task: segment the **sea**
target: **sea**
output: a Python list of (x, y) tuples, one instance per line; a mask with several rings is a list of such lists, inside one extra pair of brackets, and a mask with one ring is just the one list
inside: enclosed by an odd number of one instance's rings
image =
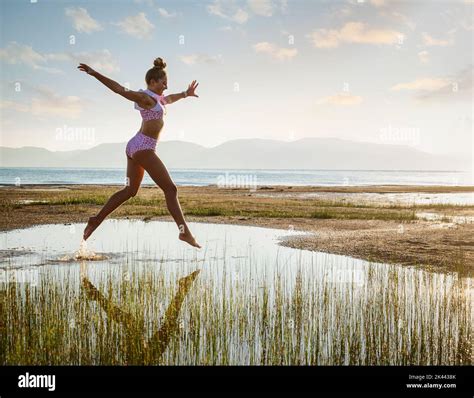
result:
[[(204, 186), (213, 185), (231, 187), (255, 187), (285, 185), (290, 186), (359, 186), (382, 185), (433, 185), (456, 186), (473, 186), (473, 172), (457, 171), (360, 170), (308, 170), (222, 169), (167, 169), (176, 185), (181, 186)], [(39, 184), (39, 185), (84, 184), (119, 185), (126, 184), (126, 168), (46, 168), (0, 167), (0, 185), (3, 186)], [(154, 181), (145, 173), (142, 185), (155, 185)]]

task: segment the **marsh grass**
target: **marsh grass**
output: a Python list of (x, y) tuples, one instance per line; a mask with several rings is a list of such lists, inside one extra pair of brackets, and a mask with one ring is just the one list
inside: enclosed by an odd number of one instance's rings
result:
[(356, 209), (341, 212), (339, 209), (328, 209), (324, 208), (311, 212), (311, 218), (328, 219), (345, 219), (386, 220), (409, 221), (417, 220), (416, 212), (412, 210), (403, 210), (395, 211), (382, 209), (367, 208), (363, 211), (359, 211)]
[(0, 291), (1, 363), (11, 365), (97, 365), (154, 364), (177, 365), (306, 365), (472, 365), (472, 292), (469, 279), (460, 278), (455, 274), (436, 274), (405, 267), (371, 264), (364, 270), (362, 283), (354, 283), (361, 274), (359, 269), (346, 270), (350, 282), (338, 280), (328, 264), (322, 275), (315, 273), (312, 264), (293, 264), (290, 269), (284, 264), (253, 264), (250, 258), (248, 268), (235, 268), (216, 262), (203, 263), (200, 271), (182, 262), (167, 269), (153, 263), (143, 269), (118, 267), (89, 277), (86, 263), (82, 264), (80, 278), (76, 267), (65, 268), (60, 272), (54, 268), (44, 269), (38, 285), (6, 283)]
[[(415, 214), (417, 210), (431, 209), (435, 210), (438, 208), (442, 210), (455, 209), (467, 209), (473, 206), (441, 205), (415, 205), (364, 203), (355, 203), (338, 200), (270, 198), (238, 196), (230, 198), (224, 194), (214, 197), (193, 194), (180, 196), (180, 200), (185, 211), (185, 215), (202, 217), (223, 216), (229, 216), (279, 218), (295, 218), (345, 219), (413, 221), (417, 219)], [(74, 206), (94, 205), (99, 206), (104, 205), (113, 191), (103, 190), (99, 193), (91, 193), (87, 191), (75, 191), (73, 196), (69, 193), (59, 192), (44, 194), (35, 194), (34, 197), (43, 198), (44, 202), (37, 201), (23, 204), (18, 206), (67, 206), (70, 212)], [(143, 196), (137, 195), (123, 204), (125, 211), (130, 214), (150, 216), (167, 214), (166, 204), (163, 196), (158, 189), (145, 188)]]
[(7, 221), (13, 216), (14, 210), (19, 208), (22, 206), (9, 199), (1, 199), (0, 202), (0, 213)]

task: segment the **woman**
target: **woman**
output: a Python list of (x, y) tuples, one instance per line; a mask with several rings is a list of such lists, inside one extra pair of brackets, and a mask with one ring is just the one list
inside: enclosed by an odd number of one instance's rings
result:
[(85, 241), (108, 215), (124, 202), (137, 194), (145, 170), (159, 187), (164, 191), (167, 207), (179, 228), (179, 239), (199, 248), (201, 247), (196, 241), (189, 229), (184, 218), (178, 198), (177, 189), (165, 166), (155, 153), (156, 146), (163, 124), (164, 105), (173, 103), (183, 98), (190, 97), (199, 97), (194, 93), (198, 85), (195, 80), (189, 85), (187, 90), (177, 94), (163, 95), (163, 91), (167, 89), (167, 75), (165, 70), (166, 64), (161, 57), (154, 60), (154, 67), (147, 71), (145, 78), (147, 90), (132, 91), (127, 89), (116, 82), (100, 74), (87, 65), (82, 63), (77, 68), (94, 77), (114, 92), (135, 103), (135, 109), (139, 110), (142, 117), (141, 129), (128, 142), (126, 147), (127, 165), (127, 182), (126, 187), (112, 195), (108, 201), (97, 215), (89, 218), (83, 237)]

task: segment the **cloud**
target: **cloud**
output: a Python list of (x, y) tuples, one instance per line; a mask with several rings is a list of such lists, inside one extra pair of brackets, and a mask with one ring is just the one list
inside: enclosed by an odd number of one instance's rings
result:
[(251, 10), (257, 15), (264, 16), (268, 17), (273, 15), (274, 9), (274, 4), (273, 4), (272, 0), (248, 0), (248, 5)]
[(22, 64), (37, 70), (43, 70), (50, 73), (64, 73), (62, 70), (47, 66), (51, 62), (63, 62), (68, 61), (76, 63), (85, 63), (96, 69), (105, 73), (114, 73), (119, 71), (119, 66), (108, 49), (87, 52), (71, 53), (47, 53), (43, 54), (36, 51), (31, 47), (11, 41), (5, 49), (0, 49), (0, 58), (10, 64)]
[(452, 36), (453, 32), (452, 30), (449, 35), (451, 36), (447, 39), (436, 39), (429, 35), (428, 33), (424, 32), (422, 33), (422, 37), (424, 45), (429, 46), (448, 46), (453, 45), (454, 41)]
[(222, 56), (220, 55), (215, 56), (211, 56), (204, 54), (193, 54), (189, 55), (186, 55), (180, 56), (181, 61), (186, 64), (188, 65), (203, 64), (213, 64), (222, 63)]
[(352, 14), (352, 9), (346, 6), (345, 6), (338, 10), (337, 10), (335, 14), (339, 16), (347, 16)]
[(387, 5), (388, 5), (388, 1), (386, 0), (370, 0), (370, 4), (371, 4), (377, 7), (383, 7)]
[(422, 78), (406, 83), (400, 83), (393, 86), (391, 90), (395, 91), (406, 90), (434, 91), (444, 87), (450, 84), (450, 80), (443, 78)]
[(145, 13), (141, 12), (136, 15), (127, 17), (119, 22), (113, 24), (120, 27), (122, 31), (134, 37), (141, 39), (150, 39), (154, 26), (146, 17)]
[(424, 102), (435, 100), (462, 101), (467, 101), (472, 104), (473, 92), (473, 79), (474, 69), (472, 65), (470, 65), (453, 76), (448, 78), (449, 84), (441, 87), (435, 90), (431, 90), (427, 92), (421, 92), (417, 93), (416, 98), (419, 102), (423, 101)]
[(80, 7), (71, 7), (65, 9), (65, 14), (72, 19), (74, 28), (79, 32), (87, 33), (91, 33), (95, 31), (98, 31), (103, 29), (101, 25), (89, 15), (88, 11), (84, 8)]
[(460, 24), (463, 29), (470, 31), (474, 30), (474, 23), (472, 18), (466, 17), (460, 21)]
[(387, 6), (394, 3), (392, 2), (394, 1), (384, 0), (348, 0), (349, 3), (353, 5), (360, 5), (365, 3), (366, 4), (370, 4), (378, 8)]
[(333, 12), (332, 16), (345, 17), (355, 13), (353, 12), (360, 9), (362, 4), (369, 4), (376, 7), (376, 11), (368, 11), (375, 14), (373, 20), (380, 20), (379, 16), (385, 17), (388, 21), (407, 26), (410, 30), (414, 30), (416, 26), (416, 23), (412, 21), (409, 17), (399, 11), (404, 9), (405, 7), (402, 2), (398, 1), (376, 0), (372, 1), (364, 0), (359, 1), (355, 0), (350, 0), (348, 5), (347, 3), (343, 3), (344, 5)]
[(45, 115), (60, 116), (74, 119), (79, 117), (83, 108), (82, 100), (76, 96), (61, 96), (48, 89), (44, 89), (40, 90), (36, 90), (40, 93), (39, 97), (32, 98), (31, 103), (31, 110), (32, 114), (41, 116)]
[(399, 32), (387, 29), (369, 29), (364, 23), (358, 22), (348, 22), (340, 30), (326, 29), (320, 29), (311, 33), (307, 36), (312, 42), (315, 47), (320, 48), (335, 48), (344, 43), (371, 44), (381, 44), (385, 45), (396, 44), (403, 35)]
[(418, 57), (421, 63), (425, 63), (425, 64), (429, 62), (429, 52), (425, 50), (418, 53)]
[(32, 86), (30, 89), (32, 96), (30, 103), (22, 103), (10, 101), (0, 101), (0, 108), (31, 114), (37, 116), (57, 116), (75, 119), (79, 117), (83, 109), (84, 103), (78, 96), (62, 96), (45, 87)]
[(287, 0), (247, 0), (246, 3), (233, 0), (213, 0), (213, 2), (206, 7), (209, 14), (217, 16), (235, 22), (239, 24), (243, 24), (247, 22), (251, 16), (272, 17), (278, 9), (281, 13), (285, 13), (288, 4)]
[(474, 30), (474, 25), (472, 15), (472, 5), (474, 4), (474, 0), (469, 3), (468, 10), (464, 7), (448, 7), (443, 9), (439, 14), (443, 20), (439, 25), (446, 26), (456, 26), (465, 30), (470, 31)]
[(279, 47), (274, 44), (267, 42), (259, 42), (253, 46), (254, 50), (258, 53), (265, 53), (278, 60), (289, 60), (296, 56), (299, 51), (295, 48), (287, 48)]
[(341, 106), (351, 106), (360, 104), (362, 101), (362, 97), (353, 95), (346, 93), (342, 94), (338, 94), (331, 96), (325, 97), (315, 102), (319, 105), (323, 104), (327, 104)]
[(165, 18), (173, 18), (177, 16), (176, 12), (171, 12), (171, 13), (166, 10), (167, 9), (162, 8), (158, 8), (158, 11), (161, 16)]
[(112, 54), (108, 49), (94, 51), (74, 53), (65, 53), (51, 54), (47, 56), (52, 59), (61, 60), (68, 60), (77, 63), (83, 63), (87, 64), (93, 68), (100, 72), (107, 73), (114, 73), (119, 71), (120, 69), (117, 62), (114, 58)]
[(396, 91), (404, 90), (415, 91), (415, 97), (418, 101), (443, 100), (463, 100), (472, 101), (473, 89), (473, 77), (474, 69), (472, 65), (470, 65), (453, 76), (433, 78), (421, 78), (411, 82), (397, 84), (390, 89)]
[(0, 58), (10, 64), (22, 64), (36, 70), (42, 70), (51, 73), (62, 73), (62, 71), (58, 69), (45, 66), (48, 61), (48, 56), (41, 54), (33, 49), (31, 46), (20, 44), (16, 42), (10, 42), (6, 48), (0, 50)]
[(31, 46), (22, 45), (15, 42), (10, 42), (5, 49), (0, 49), (0, 58), (5, 60), (11, 64), (25, 64), (33, 68), (35, 68), (38, 64), (47, 62), (44, 56), (33, 50)]
[(224, 0), (214, 0), (214, 2), (207, 6), (207, 10), (211, 15), (215, 15), (225, 19), (231, 20), (240, 24), (246, 23), (249, 17), (248, 12), (241, 8), (237, 6), (234, 1)]
[(398, 23), (401, 23), (407, 26), (410, 30), (414, 30), (416, 27), (416, 23), (411, 20), (410, 18), (403, 14), (399, 12), (392, 10), (384, 11), (386, 10), (382, 10), (378, 13), (382, 16), (386, 17), (390, 20), (392, 20)]
[(224, 25), (226, 26), (221, 26), (217, 28), (218, 31), (223, 32), (233, 32), (242, 36), (246, 36), (247, 34), (246, 30), (244, 29), (242, 25)]
[(241, 9), (238, 9), (234, 15), (233, 20), (241, 24), (246, 22), (248, 20), (248, 16), (249, 17), (247, 12)]
[(12, 110), (18, 112), (28, 112), (30, 108), (28, 105), (16, 102), (5, 100), (0, 100), (0, 109)]

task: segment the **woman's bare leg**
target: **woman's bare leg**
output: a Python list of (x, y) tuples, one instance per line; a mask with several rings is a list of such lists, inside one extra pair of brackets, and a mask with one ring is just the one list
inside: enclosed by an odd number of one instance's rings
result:
[(200, 248), (201, 247), (196, 241), (189, 229), (185, 220), (178, 198), (177, 188), (170, 176), (166, 167), (153, 150), (143, 150), (135, 153), (134, 158), (147, 172), (153, 180), (163, 191), (165, 196), (167, 207), (169, 211), (176, 223), (180, 231), (179, 238), (193, 246)]
[(127, 184), (123, 189), (113, 194), (97, 215), (89, 218), (88, 223), (84, 231), (83, 237), (86, 241), (92, 233), (102, 222), (106, 217), (124, 202), (136, 195), (140, 186), (144, 173), (144, 169), (134, 160), (127, 156)]

